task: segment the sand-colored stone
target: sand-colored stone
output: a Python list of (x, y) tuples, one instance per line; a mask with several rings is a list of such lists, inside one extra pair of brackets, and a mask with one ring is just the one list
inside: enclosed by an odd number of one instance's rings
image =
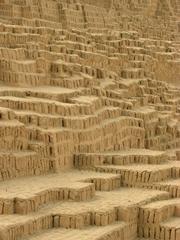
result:
[(0, 0), (0, 240), (180, 240), (180, 0)]

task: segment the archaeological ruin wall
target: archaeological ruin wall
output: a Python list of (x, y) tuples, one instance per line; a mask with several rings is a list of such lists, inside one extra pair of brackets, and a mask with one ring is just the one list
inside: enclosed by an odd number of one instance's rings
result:
[(26, 0), (0, 0), (0, 240), (163, 240), (180, 240), (180, 0)]

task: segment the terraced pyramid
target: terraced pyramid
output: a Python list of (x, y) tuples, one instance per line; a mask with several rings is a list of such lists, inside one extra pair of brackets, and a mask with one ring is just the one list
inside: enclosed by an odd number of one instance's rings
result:
[(180, 240), (180, 0), (25, 0), (0, 0), (0, 240)]

